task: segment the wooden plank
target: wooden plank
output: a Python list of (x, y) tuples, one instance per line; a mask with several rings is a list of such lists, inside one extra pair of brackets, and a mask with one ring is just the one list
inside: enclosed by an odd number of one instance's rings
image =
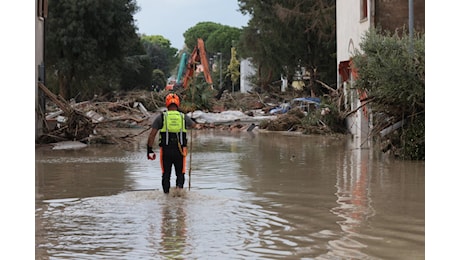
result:
[(43, 83), (39, 82), (38, 85), (41, 90), (63, 111), (67, 114), (69, 114), (71, 111), (70, 105), (64, 100), (62, 100), (56, 95), (49, 90)]

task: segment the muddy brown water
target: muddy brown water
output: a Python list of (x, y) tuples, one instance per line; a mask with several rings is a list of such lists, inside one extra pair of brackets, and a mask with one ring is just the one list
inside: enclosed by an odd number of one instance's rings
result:
[(35, 259), (425, 259), (425, 162), (397, 161), (368, 149), (358, 149), (349, 137), (306, 136), (263, 133), (230, 133), (198, 130), (192, 133), (192, 158), (188, 157), (185, 191), (183, 196), (166, 195), (161, 192), (161, 173), (158, 161), (147, 161), (144, 140), (127, 149), (109, 145), (93, 145), (82, 149), (64, 150), (36, 149)]

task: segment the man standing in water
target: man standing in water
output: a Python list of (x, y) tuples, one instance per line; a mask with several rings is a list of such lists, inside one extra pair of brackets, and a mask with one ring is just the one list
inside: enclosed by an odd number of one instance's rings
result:
[(165, 194), (168, 194), (170, 189), (170, 182), (172, 167), (174, 165), (176, 177), (176, 189), (182, 189), (185, 181), (186, 158), (187, 152), (187, 129), (198, 126), (191, 120), (192, 119), (183, 113), (178, 111), (180, 104), (180, 100), (177, 94), (170, 93), (166, 96), (165, 103), (167, 111), (163, 112), (162, 116), (157, 116), (151, 125), (152, 129), (148, 137), (147, 150), (147, 156), (148, 160), (155, 160), (156, 155), (152, 149), (156, 135), (159, 130), (160, 134), (159, 140), (160, 152), (160, 162), (162, 173), (162, 187)]

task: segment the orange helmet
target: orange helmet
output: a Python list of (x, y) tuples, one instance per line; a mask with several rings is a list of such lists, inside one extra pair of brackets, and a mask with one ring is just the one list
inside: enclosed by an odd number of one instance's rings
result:
[(178, 108), (180, 105), (180, 100), (177, 94), (176, 94), (171, 93), (167, 95), (165, 99), (166, 107), (168, 107), (172, 104), (176, 104)]

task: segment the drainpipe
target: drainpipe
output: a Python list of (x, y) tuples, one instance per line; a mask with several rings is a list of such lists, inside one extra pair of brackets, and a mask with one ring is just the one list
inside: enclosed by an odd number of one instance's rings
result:
[(372, 0), (370, 2), (370, 14), (369, 18), (370, 24), (370, 28), (375, 28), (375, 2), (376, 1)]

